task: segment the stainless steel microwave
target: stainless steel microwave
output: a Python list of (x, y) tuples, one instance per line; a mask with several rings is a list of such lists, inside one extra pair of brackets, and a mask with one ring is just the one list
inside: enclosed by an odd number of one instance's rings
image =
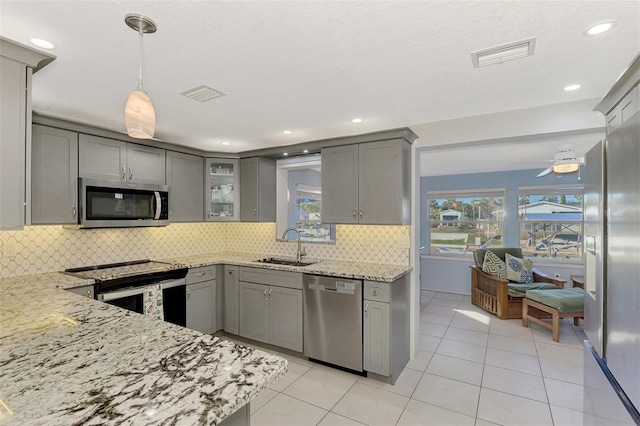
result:
[(165, 226), (169, 224), (168, 210), (169, 206), (169, 187), (164, 185), (130, 183), (115, 181), (80, 178), (79, 183), (79, 215), (81, 228), (132, 227), (155, 226)]

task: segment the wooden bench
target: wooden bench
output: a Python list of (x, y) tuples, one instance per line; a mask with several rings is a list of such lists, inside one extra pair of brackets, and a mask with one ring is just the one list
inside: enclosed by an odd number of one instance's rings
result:
[[(559, 342), (559, 337), (560, 319), (565, 318), (574, 318), (574, 325), (579, 325), (579, 319), (584, 317), (584, 290), (577, 288), (568, 288), (570, 289), (550, 290), (528, 290), (522, 304), (522, 309), (523, 327), (529, 327), (529, 320), (552, 331), (552, 337), (554, 341)], [(551, 315), (552, 320), (551, 324), (543, 320), (538, 316), (531, 315), (537, 310), (544, 312)]]

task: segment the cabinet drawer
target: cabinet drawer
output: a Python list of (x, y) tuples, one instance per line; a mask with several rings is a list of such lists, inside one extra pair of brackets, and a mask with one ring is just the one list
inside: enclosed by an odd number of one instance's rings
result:
[(301, 273), (254, 268), (241, 267), (239, 273), (240, 281), (290, 288), (298, 289), (302, 289), (302, 275)]
[(186, 277), (186, 283), (191, 284), (215, 279), (216, 275), (215, 274), (215, 268), (212, 264), (212, 266), (208, 266), (188, 269), (189, 271)]
[(389, 292), (390, 294), (389, 284), (385, 283), (369, 281), (364, 281), (364, 299), (382, 302), (390, 302)]

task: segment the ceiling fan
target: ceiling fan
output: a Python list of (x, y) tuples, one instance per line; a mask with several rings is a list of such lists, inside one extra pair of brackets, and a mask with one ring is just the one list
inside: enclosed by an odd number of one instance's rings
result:
[(536, 177), (542, 177), (554, 172), (558, 174), (572, 173), (578, 171), (581, 163), (583, 159), (578, 157), (576, 153), (573, 151), (574, 145), (561, 145), (558, 150), (558, 152), (554, 155), (551, 166), (539, 173)]

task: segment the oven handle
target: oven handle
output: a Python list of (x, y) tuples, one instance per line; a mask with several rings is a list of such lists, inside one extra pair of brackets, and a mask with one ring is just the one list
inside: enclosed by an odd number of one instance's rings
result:
[(162, 207), (160, 192), (156, 191), (154, 193), (156, 201), (155, 211), (154, 220), (159, 220), (160, 218)]
[(132, 296), (136, 296), (144, 293), (144, 286), (120, 291), (108, 292), (109, 293), (98, 294), (97, 298), (101, 301), (105, 301), (105, 302), (123, 298)]
[(178, 279), (176, 280), (168, 281), (160, 283), (160, 287), (162, 290), (176, 287), (181, 286), (186, 286), (186, 280), (184, 279)]

